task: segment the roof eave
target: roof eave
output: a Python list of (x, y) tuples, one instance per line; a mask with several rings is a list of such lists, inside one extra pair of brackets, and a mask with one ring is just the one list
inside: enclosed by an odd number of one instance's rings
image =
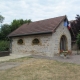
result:
[(37, 33), (28, 34), (18, 35), (8, 36), (8, 38), (17, 37), (26, 36), (35, 35), (46, 34), (52, 34), (52, 31), (47, 32)]

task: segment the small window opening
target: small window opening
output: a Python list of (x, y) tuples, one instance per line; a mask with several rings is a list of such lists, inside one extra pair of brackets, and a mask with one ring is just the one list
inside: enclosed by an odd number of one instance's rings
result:
[(19, 44), (23, 44), (23, 40), (21, 39), (19, 39), (17, 43)]
[(38, 45), (40, 42), (38, 39), (34, 39), (32, 42), (34, 45)]

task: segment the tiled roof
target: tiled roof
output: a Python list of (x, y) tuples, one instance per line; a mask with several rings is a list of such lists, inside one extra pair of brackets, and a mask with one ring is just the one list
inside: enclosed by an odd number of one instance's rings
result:
[(14, 31), (7, 36), (9, 37), (20, 36), (29, 35), (38, 34), (47, 33), (51, 33), (55, 31), (55, 30), (59, 25), (66, 17), (67, 16), (59, 16), (61, 17), (57, 17), (49, 19), (39, 21), (28, 23), (30, 24), (25, 23), (27, 24), (24, 24)]

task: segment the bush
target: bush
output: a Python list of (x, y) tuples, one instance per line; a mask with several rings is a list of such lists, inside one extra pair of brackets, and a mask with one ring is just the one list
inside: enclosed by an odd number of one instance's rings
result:
[(80, 32), (77, 36), (77, 41), (76, 42), (80, 50)]
[(9, 50), (9, 46), (10, 42), (8, 41), (0, 41), (0, 51), (8, 51)]

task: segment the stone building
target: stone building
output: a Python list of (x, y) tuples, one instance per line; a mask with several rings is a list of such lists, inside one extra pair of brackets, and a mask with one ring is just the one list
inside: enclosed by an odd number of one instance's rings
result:
[(64, 23), (66, 19), (67, 21), (67, 17), (65, 16), (59, 16), (61, 17), (57, 17), (49, 19), (39, 21), (33, 22), (32, 22), (28, 24), (27, 23), (22, 25), (22, 26), (17, 29), (7, 36), (11, 39), (11, 52), (14, 54), (21, 54), (19, 53), (25, 54), (29, 53), (39, 55), (43, 55), (47, 56), (52, 57), (55, 55), (53, 54), (57, 54), (61, 51), (60, 50), (68, 51), (69, 49), (71, 52), (71, 36), (69, 31), (67, 27), (64, 26)]

